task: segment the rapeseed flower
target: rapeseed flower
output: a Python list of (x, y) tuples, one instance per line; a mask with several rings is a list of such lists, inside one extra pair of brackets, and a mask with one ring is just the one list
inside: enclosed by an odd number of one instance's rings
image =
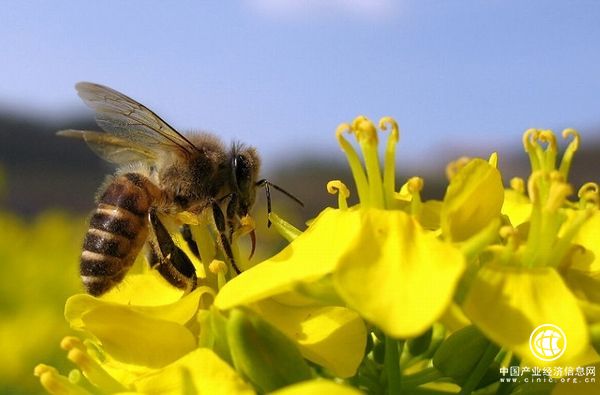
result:
[[(585, 364), (597, 358), (589, 347), (589, 338), (586, 320), (576, 294), (585, 293), (594, 277), (590, 275), (596, 265), (588, 252), (598, 248), (593, 239), (600, 229), (598, 222), (594, 220), (597, 214), (597, 197), (590, 203), (590, 196), (597, 196), (597, 189), (580, 193), (580, 201), (573, 202), (566, 199), (573, 193), (567, 179), (573, 155), (579, 144), (579, 136), (574, 130), (566, 130), (563, 135), (573, 137), (559, 165), (557, 165), (558, 150), (555, 136), (551, 131), (531, 129), (525, 133), (523, 141), (531, 162), (532, 172), (527, 183), (527, 196), (525, 192), (525, 183), (518, 178), (511, 181), (512, 189), (507, 191), (502, 210), (507, 220), (501, 230), (502, 240), (490, 246), (486, 255), (482, 255), (478, 261), (479, 267), (471, 282), (463, 306), (465, 313), (489, 338), (513, 352), (527, 364)], [(544, 324), (554, 324), (564, 331), (569, 343), (564, 355), (557, 362), (546, 362), (533, 359), (530, 349), (530, 335), (535, 328)], [(576, 259), (584, 255), (591, 258), (584, 261)]]
[[(337, 128), (336, 137), (352, 171), (354, 190), (339, 180), (330, 181), (326, 189), (337, 196), (337, 207), (326, 208), (301, 231), (274, 214), (269, 219), (289, 244), (279, 253), (251, 267), (235, 241), (254, 228), (250, 218), (244, 219), (232, 246), (235, 261), (244, 270), (239, 276), (229, 270), (226, 257), (219, 253), (208, 217), (196, 217), (186, 212), (164, 222), (177, 244), (195, 265), (200, 286), (189, 294), (173, 288), (139, 259), (123, 284), (100, 298), (77, 294), (67, 301), (64, 314), (71, 327), (81, 333), (81, 337), (67, 336), (60, 345), (78, 368), (63, 376), (51, 366), (39, 365), (34, 371), (47, 391), (54, 394), (131, 393), (150, 394), (241, 393), (270, 393), (288, 395), (311, 393), (351, 394), (358, 393), (493, 393), (550, 393), (555, 383), (516, 385), (498, 382), (504, 366), (545, 366), (559, 363), (534, 360), (530, 347), (531, 332), (542, 323), (560, 326), (569, 341), (559, 364), (591, 368), (600, 361), (592, 346), (600, 347), (599, 197), (599, 186), (589, 182), (579, 190), (577, 201), (568, 199), (572, 192), (567, 175), (580, 138), (573, 130), (564, 135), (574, 137), (559, 165), (556, 139), (550, 131), (527, 130), (523, 141), (533, 167), (529, 180), (513, 179), (505, 190), (495, 153), (486, 158), (462, 158), (447, 166), (449, 182), (443, 200), (422, 200), (423, 178), (413, 176), (397, 189), (395, 157), (400, 132), (394, 119), (384, 117), (377, 126), (363, 115)], [(179, 231), (181, 223), (189, 224), (199, 255)], [(379, 136), (387, 130), (388, 137), (379, 162)], [(359, 203), (350, 206), (347, 199), (356, 192)], [(563, 384), (556, 391), (566, 391)]]

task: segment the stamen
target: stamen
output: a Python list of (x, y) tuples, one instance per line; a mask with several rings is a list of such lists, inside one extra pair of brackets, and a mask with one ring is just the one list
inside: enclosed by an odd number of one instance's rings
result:
[(408, 192), (412, 195), (411, 202), (411, 213), (416, 216), (420, 214), (422, 209), (422, 200), (420, 194), (423, 188), (424, 184), (424, 180), (420, 177), (411, 177), (406, 184)]
[(344, 138), (343, 133), (350, 133), (352, 130), (351, 125), (344, 123), (338, 126), (335, 133), (338, 141), (347, 158), (357, 189), (359, 200), (363, 206), (369, 206), (369, 188), (366, 176), (359, 157), (356, 151), (348, 141)]
[(281, 236), (285, 238), (289, 242), (291, 242), (302, 233), (300, 230), (295, 227), (278, 216), (274, 213), (269, 214), (269, 218), (274, 226)]
[(327, 189), (328, 193), (333, 194), (338, 194), (338, 208), (344, 210), (348, 208), (347, 202), (347, 198), (351, 195), (346, 185), (342, 181), (338, 180), (332, 180), (327, 183)]
[(451, 181), (454, 177), (471, 159), (471, 158), (464, 156), (461, 157), (448, 163), (445, 170), (446, 176), (449, 181)]
[(200, 252), (200, 259), (202, 263), (202, 274), (197, 270), (197, 274), (198, 278), (206, 278), (206, 269), (216, 256), (216, 243), (207, 225), (199, 225), (197, 226), (190, 226), (190, 230)]
[(564, 182), (564, 179), (561, 174), (557, 172), (553, 172), (550, 176), (550, 186), (547, 200), (545, 205), (545, 209), (551, 212), (555, 212), (565, 204), (567, 197), (573, 193), (571, 185)]
[(395, 194), (395, 152), (396, 146), (399, 140), (399, 130), (396, 121), (390, 117), (382, 117), (379, 122), (379, 128), (384, 131), (390, 127), (391, 129), (387, 142), (384, 160), (384, 169), (383, 184), (385, 201), (386, 207), (393, 208), (396, 201), (394, 196)]
[(85, 347), (79, 338), (71, 336), (66, 336), (60, 343), (61, 348), (68, 351), (67, 358), (76, 364), (90, 383), (109, 392), (121, 392), (127, 390), (123, 386), (105, 371), (100, 364), (89, 355)]
[(353, 120), (351, 128), (355, 135), (359, 144), (366, 143), (374, 146), (378, 146), (378, 138), (376, 129), (374, 125), (366, 116), (360, 115)]
[(510, 181), (510, 188), (521, 194), (525, 194), (525, 183), (523, 179), (519, 177), (513, 177)]
[(580, 204), (581, 208), (583, 208), (591, 205), (597, 207), (600, 205), (600, 189), (598, 184), (593, 182), (588, 182), (581, 187), (578, 192), (578, 196), (580, 200)]
[(542, 162), (543, 168), (549, 171), (556, 169), (556, 160), (558, 152), (557, 143), (556, 138), (554, 134), (551, 130), (543, 130), (539, 132), (539, 141), (544, 142), (548, 144), (542, 155)]
[(39, 377), (41, 384), (48, 393), (55, 395), (91, 395), (91, 393), (79, 386), (71, 382), (67, 377), (60, 375), (56, 369), (50, 366), (43, 364), (39, 364), (34, 369), (34, 375)]
[(361, 148), (364, 160), (368, 180), (369, 194), (369, 207), (384, 208), (385, 204), (383, 192), (383, 186), (377, 148), (378, 141), (376, 128), (372, 122), (364, 116), (359, 116), (352, 122), (352, 130), (355, 134)]
[(580, 136), (578, 132), (574, 129), (564, 129), (561, 136), (565, 139), (572, 136), (572, 139), (568, 145), (562, 158), (559, 169), (560, 173), (564, 176), (565, 180), (568, 180), (568, 176), (573, 158), (574, 154), (578, 149), (580, 144)]
[(222, 260), (215, 259), (208, 265), (209, 271), (217, 276), (217, 285), (219, 290), (225, 285), (227, 281), (226, 276), (228, 269), (228, 265)]
[(251, 259), (254, 254), (256, 245), (255, 226), (255, 222), (251, 216), (247, 214), (240, 219), (240, 226), (235, 230), (234, 235), (234, 239), (238, 238), (247, 234), (249, 234), (251, 239), (251, 252), (248, 259)]
[(222, 260), (214, 259), (209, 265), (209, 269), (211, 273), (216, 274), (223, 274), (227, 273), (228, 269), (228, 265), (223, 261)]
[(538, 136), (540, 132), (537, 129), (531, 128), (526, 130), (522, 138), (523, 145), (526, 152), (529, 155), (532, 171), (537, 171), (541, 169), (541, 165), (539, 159), (537, 155), (536, 149), (539, 145), (537, 143)]

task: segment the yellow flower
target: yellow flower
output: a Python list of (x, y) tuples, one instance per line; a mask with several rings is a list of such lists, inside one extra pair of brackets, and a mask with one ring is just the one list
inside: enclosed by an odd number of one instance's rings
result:
[[(574, 142), (569, 146), (560, 166), (556, 167), (557, 147), (554, 135), (549, 131), (528, 130), (524, 137), (525, 148), (530, 156), (533, 172), (528, 181), (528, 199), (524, 194), (524, 183), (516, 178), (511, 182), (513, 189), (505, 201), (503, 211), (512, 225), (504, 227), (501, 232), (505, 242), (489, 247), (489, 254), (480, 256), (481, 267), (472, 279), (463, 307), (468, 317), (492, 340), (514, 352), (521, 358), (535, 365), (546, 364), (584, 364), (590, 362), (589, 337), (584, 315), (578, 305), (578, 300), (561, 277), (559, 269), (567, 267), (574, 269), (572, 263), (574, 243), (577, 235), (590, 235), (598, 232), (581, 226), (598, 226), (589, 220), (595, 210), (582, 203), (578, 208), (566, 200), (572, 189), (566, 182), (573, 153), (578, 145), (578, 136), (571, 129), (564, 134), (576, 136)], [(543, 324), (554, 324), (563, 330), (568, 340), (568, 346), (563, 356), (554, 362), (546, 362), (534, 359), (529, 346), (530, 336), (533, 330)], [(548, 144), (544, 150), (543, 143)]]
[[(330, 185), (330, 190), (339, 190), (339, 209), (326, 209), (309, 225), (308, 229), (297, 237), (280, 253), (229, 282), (217, 296), (215, 303), (220, 308), (252, 303), (294, 291), (309, 292), (314, 283), (328, 280), (342, 302), (393, 337), (413, 337), (423, 332), (435, 322), (449, 305), (457, 282), (463, 270), (463, 255), (452, 244), (438, 239), (434, 233), (423, 228), (415, 218), (421, 216), (423, 209), (419, 194), (422, 181), (412, 180), (398, 193), (395, 188), (395, 148), (399, 137), (396, 122), (386, 117), (379, 123), (382, 128), (391, 126), (382, 173), (377, 154), (377, 129), (366, 117), (358, 117), (350, 124), (341, 125), (335, 134), (348, 159), (361, 203), (351, 209), (346, 206), (347, 188), (338, 182)], [(363, 169), (358, 154), (344, 136), (345, 131), (356, 135), (364, 160)]]

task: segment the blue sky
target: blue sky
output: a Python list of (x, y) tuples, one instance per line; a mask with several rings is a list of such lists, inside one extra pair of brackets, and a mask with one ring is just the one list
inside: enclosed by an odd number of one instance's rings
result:
[(312, 0), (249, 0), (245, 1), (114, 1), (92, 2), (60, 1), (22, 1), (3, 7), (0, 26), (0, 106), (3, 110), (50, 118), (87, 111), (74, 92), (73, 83), (84, 80), (106, 84), (146, 104), (179, 130), (199, 128), (216, 132), (226, 140), (239, 139), (260, 147), (267, 166), (275, 166), (281, 158), (300, 159), (311, 153), (329, 152), (340, 156), (333, 135), (336, 125), (362, 113), (374, 119), (390, 114), (400, 123), (402, 138), (399, 153), (405, 162), (422, 163), (424, 158), (462, 144), (488, 152), (503, 146), (519, 147), (521, 132), (530, 127), (561, 129), (568, 126), (580, 129), (585, 140), (600, 132), (600, 1), (572, 1)]

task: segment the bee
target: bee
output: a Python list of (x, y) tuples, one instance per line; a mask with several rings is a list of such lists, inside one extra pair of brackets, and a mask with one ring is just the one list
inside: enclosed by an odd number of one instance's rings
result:
[[(84, 242), (80, 262), (80, 273), (83, 284), (89, 294), (100, 296), (121, 282), (145, 244), (150, 246), (151, 255), (150, 264), (173, 286), (189, 291), (196, 287), (197, 279), (194, 267), (187, 255), (174, 243), (169, 232), (161, 220), (161, 216), (175, 215), (185, 211), (200, 215), (206, 210), (211, 212), (218, 238), (218, 243), (236, 272), (240, 272), (233, 257), (231, 242), (233, 232), (241, 225), (241, 219), (248, 215), (255, 202), (257, 187), (265, 187), (269, 213), (271, 208), (269, 187), (274, 187), (301, 204), (298, 199), (281, 188), (264, 179), (258, 179), (260, 168), (260, 158), (255, 148), (234, 142), (228, 149), (217, 136), (205, 132), (182, 135), (146, 107), (127, 96), (108, 87), (88, 82), (76, 83), (76, 91), (88, 107), (94, 110), (97, 123), (104, 132), (71, 129), (59, 131), (57, 135), (83, 139), (92, 150), (102, 158), (119, 166), (115, 174), (107, 178), (97, 195), (97, 206), (92, 214)], [(255, 245), (254, 231), (251, 231), (252, 251)]]

